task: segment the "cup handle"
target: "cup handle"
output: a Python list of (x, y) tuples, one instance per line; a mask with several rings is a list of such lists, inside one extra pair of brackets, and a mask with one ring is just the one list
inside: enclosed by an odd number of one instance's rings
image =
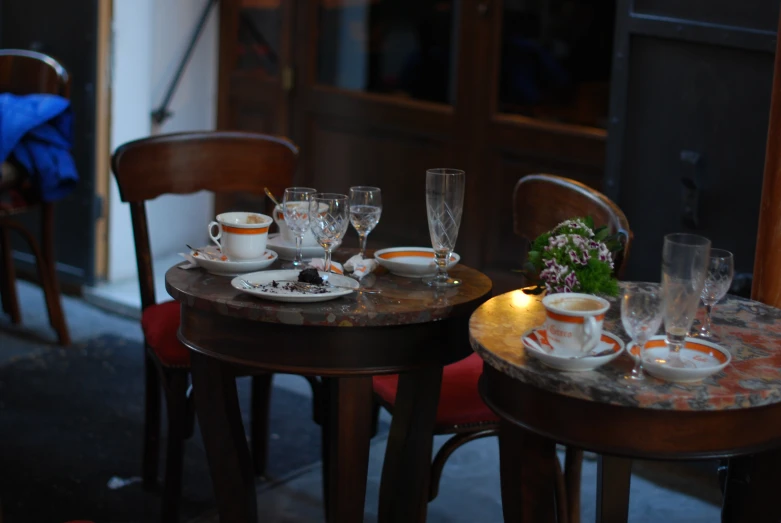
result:
[[(224, 255), (224, 252), (219, 241), (221, 238), (221, 225), (217, 222), (213, 221), (209, 223), (208, 228), (209, 235), (211, 239), (217, 246)], [(217, 234), (215, 236), (212, 231), (214, 226), (216, 226), (218, 230)]]
[(585, 345), (584, 352), (591, 351), (598, 343), (601, 337), (601, 332), (598, 326), (598, 321), (592, 316), (584, 317), (584, 322), (583, 326), (585, 335), (587, 339)]

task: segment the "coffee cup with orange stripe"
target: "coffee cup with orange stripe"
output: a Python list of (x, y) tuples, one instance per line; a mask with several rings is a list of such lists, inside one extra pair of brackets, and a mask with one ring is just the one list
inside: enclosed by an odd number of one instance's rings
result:
[(545, 296), (542, 301), (546, 314), (545, 328), (548, 341), (553, 348), (555, 352), (563, 356), (577, 356), (590, 351), (594, 349), (600, 341), (605, 314), (611, 305), (608, 301), (595, 295), (576, 293), (556, 293)]
[(209, 234), (212, 240), (231, 261), (260, 259), (266, 249), (269, 228), (273, 220), (270, 216), (249, 212), (229, 212), (218, 215), (215, 221), (211, 222), (208, 227)]

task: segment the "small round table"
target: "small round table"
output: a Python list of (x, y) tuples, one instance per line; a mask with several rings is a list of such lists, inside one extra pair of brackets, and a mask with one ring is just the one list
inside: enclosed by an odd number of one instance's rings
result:
[[(544, 324), (545, 315), (540, 296), (527, 295), (520, 290), (495, 297), (482, 305), (470, 318), (470, 340), (473, 348), (485, 361), (480, 386), (484, 400), (502, 419), (500, 435), (502, 498), (505, 521), (547, 522), (555, 520), (554, 485), (555, 442), (600, 453), (597, 509), (598, 521), (627, 521), (631, 458), (676, 460), (740, 456), (763, 453), (762, 458), (731, 464), (722, 513), (725, 521), (779, 521), (781, 511), (770, 492), (781, 485), (779, 449), (781, 445), (781, 311), (757, 302), (730, 296), (714, 308), (714, 321), (732, 358), (730, 366), (699, 383), (681, 384), (662, 381), (647, 375), (643, 382), (632, 382), (622, 378), (634, 364), (626, 353), (592, 372), (561, 372), (547, 367), (527, 355), (519, 337), (525, 330)], [(629, 342), (620, 322), (620, 302), (613, 298), (603, 328)], [(654, 284), (621, 283), (625, 286)], [(750, 474), (753, 485), (745, 483)]]
[(325, 377), (324, 424), (325, 503), (327, 520), (336, 523), (363, 522), (373, 400), (372, 375), (400, 373), (398, 393), (383, 468), (379, 507), (380, 521), (408, 522), (418, 520), (425, 511), (434, 424), (443, 366), (469, 356), (468, 318), (477, 307), (491, 296), (491, 280), (481, 273), (460, 264), (449, 271), (464, 282), (461, 286), (443, 291), (435, 290), (416, 280), (394, 276), (381, 269), (365, 277), (362, 285), (382, 290), (381, 294), (355, 293), (330, 301), (315, 303), (280, 303), (257, 298), (232, 288), (229, 277), (215, 276), (200, 269), (183, 270), (176, 265), (166, 273), (166, 289), (182, 305), (179, 338), (191, 351), (191, 368), (196, 409), (209, 462), (221, 523), (256, 523), (257, 517), (255, 482), (239, 410), (235, 377), (253, 373), (278, 372)]

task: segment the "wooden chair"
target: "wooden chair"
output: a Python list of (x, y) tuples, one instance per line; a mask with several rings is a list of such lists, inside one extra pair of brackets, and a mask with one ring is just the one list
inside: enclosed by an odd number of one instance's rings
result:
[[(142, 307), (142, 320), (146, 349), (146, 403), (143, 472), (144, 485), (148, 488), (156, 484), (159, 447), (160, 417), (160, 384), (165, 391), (168, 419), (168, 439), (161, 520), (167, 523), (177, 521), (182, 476), (183, 442), (192, 434), (194, 415), (191, 396), (188, 392), (189, 374), (189, 350), (178, 341), (179, 305), (176, 301), (156, 302), (149, 233), (145, 202), (166, 194), (185, 194), (206, 190), (222, 193), (242, 192), (263, 195), (266, 186), (279, 195), (292, 183), (297, 157), (297, 147), (286, 139), (257, 134), (233, 132), (192, 132), (157, 136), (131, 142), (118, 147), (112, 158), (112, 169), (117, 181), (122, 202), (129, 202), (134, 236)], [(266, 467), (268, 411), (272, 374), (253, 376), (251, 437), (255, 472), (262, 475)]]
[[(40, 283), (44, 292), (50, 323), (57, 333), (59, 344), (66, 346), (70, 344), (70, 336), (62, 309), (54, 250), (54, 203), (37, 201), (26, 177), (7, 162), (3, 167), (3, 174), (0, 178), (0, 194), (13, 191), (24, 194), (25, 198), (15, 198), (13, 204), (0, 206), (0, 280), (3, 311), (9, 315), (13, 324), (21, 324), (21, 315), (16, 287), (16, 277), (13, 261), (10, 231), (15, 229), (26, 239), (35, 257)], [(36, 93), (53, 94), (68, 98), (70, 94), (70, 78), (64, 67), (51, 57), (37, 52), (11, 49), (0, 51), (0, 92), (8, 92), (19, 95)], [(28, 228), (14, 218), (19, 214), (30, 211), (39, 207), (41, 214), (41, 241), (40, 245)], [(10, 181), (8, 174), (13, 174)]]
[[(613, 232), (621, 232), (626, 240), (623, 249), (615, 259), (615, 272), (620, 278), (628, 255), (632, 236), (627, 219), (619, 207), (601, 193), (573, 180), (547, 174), (535, 174), (521, 178), (516, 185), (513, 196), (514, 232), (526, 242), (532, 241), (540, 234), (551, 229), (564, 220), (579, 216), (592, 216), (597, 225), (607, 224)], [(453, 434), (438, 451), (432, 463), (429, 500), (433, 500), (438, 494), (439, 482), (444, 465), (451, 454), (463, 444), (484, 437), (497, 435), (499, 419), (483, 402), (478, 391), (478, 382), (484, 363), (476, 353), (465, 359), (444, 368), (435, 431), (436, 435)], [(559, 505), (559, 522), (576, 523), (579, 519), (579, 500), (582, 450), (567, 448), (564, 474), (558, 471), (560, 499), (566, 499), (569, 506)], [(374, 377), (374, 392), (380, 404), (392, 413), (398, 384), (398, 375)], [(522, 267), (522, 259), (517, 266)]]

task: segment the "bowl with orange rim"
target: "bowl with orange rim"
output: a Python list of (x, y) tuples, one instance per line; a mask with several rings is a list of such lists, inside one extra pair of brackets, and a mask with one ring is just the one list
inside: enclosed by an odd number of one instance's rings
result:
[[(648, 374), (662, 380), (682, 383), (697, 382), (722, 370), (731, 362), (731, 354), (727, 349), (715, 343), (697, 338), (685, 338), (684, 345), (679, 354), (684, 366), (670, 358), (670, 350), (666, 341), (666, 335), (653, 336), (646, 344), (643, 353), (643, 368)], [(637, 359), (640, 353), (639, 348), (635, 343), (631, 343), (626, 351), (632, 358)]]
[[(382, 266), (386, 268), (393, 274), (400, 276), (412, 278), (420, 278), (432, 276), (437, 273), (434, 251), (432, 248), (417, 247), (393, 247), (379, 250), (375, 252), (374, 256), (377, 262)], [(457, 264), (461, 257), (456, 253), (451, 253), (447, 266), (448, 269)]]

